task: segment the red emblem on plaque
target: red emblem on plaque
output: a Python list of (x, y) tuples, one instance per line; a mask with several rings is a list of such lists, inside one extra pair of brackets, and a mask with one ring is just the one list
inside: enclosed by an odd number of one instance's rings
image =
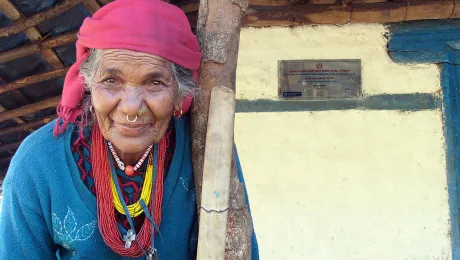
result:
[(317, 69), (322, 69), (323, 67), (322, 63), (317, 63), (316, 66)]

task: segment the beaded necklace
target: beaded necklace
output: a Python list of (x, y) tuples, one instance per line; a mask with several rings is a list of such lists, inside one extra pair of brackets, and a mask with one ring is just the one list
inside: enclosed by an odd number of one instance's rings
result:
[[(154, 227), (157, 232), (161, 222), (161, 209), (163, 193), (164, 164), (166, 149), (166, 138), (163, 138), (156, 146), (154, 158), (154, 182), (153, 189), (155, 190), (152, 194), (151, 203), (147, 206), (143, 199), (141, 205), (144, 209), (146, 218), (138, 234), (134, 230), (129, 210), (125, 210), (129, 221), (132, 228), (125, 234), (121, 234), (116, 223), (112, 189), (110, 179), (114, 172), (112, 160), (106, 147), (106, 142), (101, 133), (98, 126), (95, 125), (92, 132), (92, 139), (91, 156), (96, 192), (98, 212), (98, 226), (101, 234), (106, 244), (114, 251), (120, 255), (133, 258), (141, 257), (143, 254), (151, 258), (155, 251), (153, 244), (155, 233)], [(121, 204), (125, 207), (124, 200)], [(118, 181), (114, 184), (118, 185)]]
[(118, 156), (111, 142), (108, 142), (108, 146), (118, 166), (121, 170), (124, 170), (126, 175), (129, 176), (133, 176), (143, 163), (152, 149), (153, 145), (150, 145), (146, 151), (144, 153), (137, 163), (134, 167), (130, 165), (125, 165)]
[[(81, 131), (78, 129), (72, 132), (71, 141), (71, 149), (74, 160), (79, 170), (80, 176), (84, 184), (91, 193), (96, 197), (91, 159), (91, 128), (87, 127)], [(140, 197), (147, 167), (147, 162), (145, 162), (138, 171), (135, 176), (128, 176), (117, 169), (116, 171), (118, 180), (123, 194), (121, 197), (127, 204), (131, 204), (137, 201)], [(171, 164), (175, 148), (175, 137), (174, 120), (171, 120), (165, 135), (166, 143), (166, 151), (164, 167), (165, 179)], [(116, 211), (116, 219), (118, 224), (127, 230), (130, 228), (126, 215), (120, 213)], [(134, 219), (136, 230), (139, 231), (145, 219), (145, 214), (142, 214)]]
[[(140, 203), (141, 199), (148, 205), (150, 201), (153, 179), (152, 174), (153, 176), (153, 158), (154, 157), (150, 156), (148, 162), (147, 169), (140, 197), (138, 201), (132, 204), (127, 206), (129, 213), (132, 217), (136, 217), (143, 213), (143, 209)], [(110, 180), (112, 189), (113, 199), (114, 204), (117, 211), (124, 215), (127, 215), (124, 209), (119, 195), (117, 191), (116, 185), (113, 176)], [(117, 178), (115, 175), (115, 179)]]

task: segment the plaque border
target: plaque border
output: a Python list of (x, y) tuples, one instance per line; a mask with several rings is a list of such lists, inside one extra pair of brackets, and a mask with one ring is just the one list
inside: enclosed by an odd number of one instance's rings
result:
[[(299, 101), (320, 102), (340, 100), (357, 100), (361, 99), (363, 95), (362, 86), (362, 59), (295, 59), (293, 60), (278, 60), (278, 67), (277, 65), (278, 73), (278, 87), (277, 91), (279, 100), (288, 101)], [(342, 98), (320, 99), (308, 99), (304, 97), (294, 97), (296, 96), (288, 97), (284, 97), (281, 92), (281, 71), (280, 66), (282, 62), (306, 62), (304, 61), (319, 62), (358, 62), (360, 70), (360, 74), (358, 86), (359, 92), (357, 97), (349, 98)]]

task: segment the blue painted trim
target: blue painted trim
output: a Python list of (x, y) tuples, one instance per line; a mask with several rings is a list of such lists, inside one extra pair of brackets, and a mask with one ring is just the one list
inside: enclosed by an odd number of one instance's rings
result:
[(313, 101), (296, 101), (274, 100), (236, 100), (236, 112), (286, 112), (309, 111), (319, 111), (342, 110), (354, 109), (367, 110), (387, 110), (410, 111), (431, 110), (441, 108), (441, 99), (437, 94), (421, 93), (416, 93), (412, 94), (387, 94), (375, 95), (353, 100), (335, 100)]
[(390, 51), (389, 53), (391, 58), (396, 62), (399, 63), (449, 63), (448, 54), (434, 52), (420, 51), (413, 51), (409, 52), (401, 51), (402, 52), (396, 51)]
[(459, 92), (460, 82), (460, 68), (458, 65), (444, 64), (441, 67), (441, 83), (443, 90), (443, 113), (445, 125), (446, 158), (447, 178), (447, 182), (449, 198), (451, 233), (452, 259), (459, 259), (460, 257), (459, 206), (458, 201), (460, 189), (458, 189), (459, 183), (459, 161), (460, 163), (459, 142), (460, 124), (459, 120), (460, 108)]
[(449, 199), (451, 234), (452, 260), (460, 259), (460, 235), (459, 206), (460, 190), (459, 186), (460, 182), (460, 75), (460, 20), (453, 21), (429, 21), (395, 24), (390, 26), (390, 30), (388, 46), (389, 55), (395, 61), (401, 63), (436, 63), (440, 64), (441, 74), (441, 85), (443, 92), (443, 112), (445, 128), (447, 180)]
[(391, 58), (397, 62), (404, 63), (448, 63), (459, 64), (460, 58), (460, 20), (455, 20), (451, 21), (427, 21), (407, 23), (397, 24), (391, 25), (390, 29), (391, 31), (389, 35), (390, 39), (388, 43), (388, 51)]

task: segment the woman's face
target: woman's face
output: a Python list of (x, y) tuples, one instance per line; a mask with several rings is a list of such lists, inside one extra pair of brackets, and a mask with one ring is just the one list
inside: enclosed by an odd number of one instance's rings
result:
[(180, 111), (178, 93), (178, 86), (172, 71), (171, 63), (163, 58), (149, 54), (125, 50), (104, 50), (99, 65), (96, 69), (91, 87), (92, 95), (92, 102), (99, 126), (104, 138), (112, 143), (118, 151), (120, 156), (142, 154), (151, 144), (159, 142), (165, 134), (172, 115), (175, 109)]

